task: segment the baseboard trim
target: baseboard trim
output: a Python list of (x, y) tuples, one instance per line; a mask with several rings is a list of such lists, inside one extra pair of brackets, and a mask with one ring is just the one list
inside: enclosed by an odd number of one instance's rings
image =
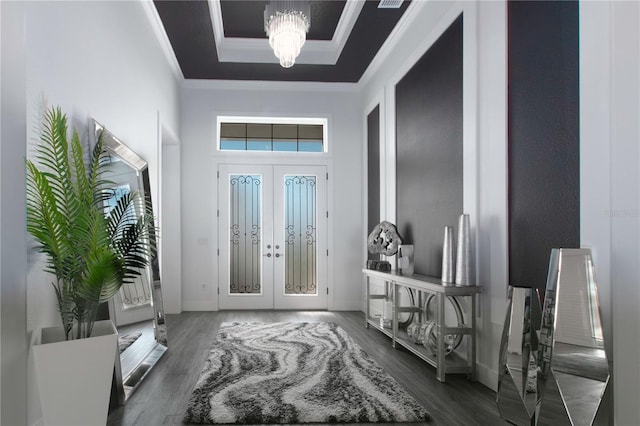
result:
[(477, 363), (476, 366), (477, 379), (479, 382), (495, 392), (497, 392), (498, 386), (498, 371), (487, 366), (482, 364)]
[(326, 310), (331, 311), (358, 311), (362, 312), (362, 310), (360, 307), (350, 306), (334, 306), (336, 307), (331, 307)]
[(209, 301), (182, 301), (182, 311), (218, 311), (217, 306), (213, 306), (213, 302)]

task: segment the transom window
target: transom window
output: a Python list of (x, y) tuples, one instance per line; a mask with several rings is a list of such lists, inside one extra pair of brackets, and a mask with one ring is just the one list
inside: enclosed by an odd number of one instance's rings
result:
[(326, 151), (325, 134), (326, 120), (307, 120), (312, 122), (297, 123), (287, 122), (252, 122), (248, 120), (242, 122), (220, 119), (218, 120), (219, 140), (218, 148), (222, 151), (264, 151), (321, 153)]

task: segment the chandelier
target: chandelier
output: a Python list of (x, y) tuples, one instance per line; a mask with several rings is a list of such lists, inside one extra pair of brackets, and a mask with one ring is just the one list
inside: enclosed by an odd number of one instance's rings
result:
[(281, 66), (285, 68), (289, 68), (293, 66), (298, 55), (306, 40), (306, 35), (310, 26), (310, 6), (307, 1), (293, 0), (272, 0), (266, 7), (264, 13), (265, 29), (266, 33), (269, 38), (269, 43), (279, 61)]

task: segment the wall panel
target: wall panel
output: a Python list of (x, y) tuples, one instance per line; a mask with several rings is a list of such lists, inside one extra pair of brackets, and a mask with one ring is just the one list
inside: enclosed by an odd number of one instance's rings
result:
[(398, 83), (396, 87), (396, 155), (397, 227), (405, 242), (415, 246), (415, 273), (433, 276), (441, 276), (442, 246), (444, 227), (448, 225), (455, 226), (463, 210), (463, 19), (460, 15)]
[(509, 175), (509, 283), (513, 285), (545, 288), (551, 247), (580, 247), (579, 99), (578, 60), (578, 2), (533, 2), (510, 1), (508, 5), (508, 69), (509, 89), (508, 93)]

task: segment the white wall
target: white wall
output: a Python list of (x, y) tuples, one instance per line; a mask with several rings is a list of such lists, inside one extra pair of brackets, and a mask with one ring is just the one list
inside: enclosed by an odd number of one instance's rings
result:
[[(209, 84), (190, 82), (182, 92), (182, 177), (182, 294), (184, 310), (214, 310), (218, 309), (217, 286), (217, 265), (216, 172), (221, 156), (215, 154), (216, 115), (231, 115), (277, 117), (308, 117), (329, 118), (329, 161), (333, 163), (329, 170), (329, 240), (330, 260), (329, 269), (329, 309), (361, 309), (363, 294), (360, 269), (362, 265), (360, 224), (362, 213), (360, 199), (363, 188), (361, 162), (362, 155), (359, 98), (350, 85), (246, 82), (221, 82)], [(242, 163), (246, 158), (235, 156), (235, 163)]]
[(15, 425), (26, 423), (26, 354), (27, 348), (26, 325), (26, 296), (25, 279), (26, 263), (25, 224), (25, 174), (24, 161), (26, 144), (25, 122), (25, 67), (23, 3), (0, 1), (1, 22), (0, 27), (1, 54), (0, 79), (0, 161), (0, 254), (1, 280), (0, 284), (1, 312), (1, 328), (0, 336), (1, 348), (0, 403), (1, 411), (0, 424)]
[(640, 7), (636, 2), (584, 2), (580, 4), (581, 146), (581, 242), (593, 252), (602, 309), (606, 344), (609, 356), (613, 355), (613, 380), (615, 425), (640, 425), (640, 407), (637, 402), (640, 394), (640, 365), (637, 360), (640, 350), (640, 286), (638, 279), (640, 272), (640, 129)]
[[(163, 125), (178, 134), (180, 127), (178, 80), (170, 67), (149, 23), (143, 4), (139, 2), (105, 2), (25, 2), (24, 20), (26, 41), (26, 105), (27, 135), (29, 139), (37, 138), (38, 111), (43, 97), (51, 105), (59, 105), (68, 116), (72, 125), (78, 128), (82, 138), (86, 141), (88, 118), (94, 117), (149, 162), (153, 200), (158, 200), (160, 158), (159, 154), (158, 113), (163, 117)], [(54, 297), (49, 278), (40, 272), (42, 266), (36, 262), (37, 256), (31, 254), (27, 281), (27, 332), (39, 327), (59, 324)], [(29, 376), (28, 423), (33, 424), (39, 417), (39, 405)], [(16, 183), (24, 193), (24, 179), (16, 179)]]
[(497, 386), (498, 348), (505, 316), (507, 280), (507, 259), (506, 112), (506, 5), (501, 2), (431, 2), (413, 2), (406, 14), (412, 20), (406, 24), (406, 30), (378, 64), (376, 69), (368, 70), (363, 82), (363, 106), (384, 98), (383, 113), (384, 136), (380, 142), (384, 144), (383, 191), (380, 198), (386, 202), (382, 213), (387, 220), (395, 221), (395, 85), (458, 16), (463, 13), (464, 36), (463, 69), (464, 103), (463, 107), (464, 211), (470, 214), (476, 249), (476, 281), (483, 289), (478, 305), (478, 380), (495, 390)]
[(164, 126), (161, 130), (162, 143), (161, 147), (162, 155), (161, 198), (159, 202), (161, 206), (160, 215), (160, 257), (162, 274), (161, 281), (165, 314), (177, 314), (182, 312), (182, 290), (181, 277), (182, 273), (181, 244), (181, 161), (180, 157), (181, 147), (176, 136), (171, 134)]

